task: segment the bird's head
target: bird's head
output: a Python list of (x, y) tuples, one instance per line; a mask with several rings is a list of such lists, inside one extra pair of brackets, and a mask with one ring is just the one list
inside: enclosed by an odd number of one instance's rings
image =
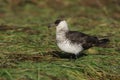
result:
[(60, 23), (60, 22), (64, 21), (61, 19), (57, 19), (57, 20), (53, 22), (48, 25), (48, 28), (53, 27), (57, 27)]
[(56, 29), (61, 30), (61, 29), (64, 30), (68, 30), (68, 26), (66, 21), (64, 20), (58, 19), (53, 23), (48, 26), (49, 27), (56, 26)]
[(57, 20), (53, 23), (57, 26), (63, 21), (65, 20), (57, 19), (59, 20)]

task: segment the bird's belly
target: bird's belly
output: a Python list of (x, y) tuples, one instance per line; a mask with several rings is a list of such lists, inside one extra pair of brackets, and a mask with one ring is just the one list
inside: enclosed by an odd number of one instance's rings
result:
[(81, 44), (79, 44), (69, 43), (71, 42), (67, 40), (60, 43), (57, 43), (58, 47), (63, 51), (68, 53), (77, 54), (83, 50), (83, 46), (82, 48)]

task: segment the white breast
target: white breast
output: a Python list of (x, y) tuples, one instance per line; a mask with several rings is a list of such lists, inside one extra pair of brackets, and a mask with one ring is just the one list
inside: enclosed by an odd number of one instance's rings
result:
[(68, 32), (69, 31), (66, 21), (61, 21), (57, 27), (56, 25), (56, 38), (58, 47), (63, 51), (69, 53), (75, 54), (79, 54), (79, 51), (80, 53), (83, 49), (84, 48), (80, 45), (82, 44), (78, 44), (74, 43), (76, 44), (69, 42), (71, 41), (67, 39), (66, 36), (66, 32)]
[(83, 49), (84, 48), (80, 45), (82, 44), (76, 44), (72, 43), (71, 44), (69, 40), (65, 40), (65, 41), (58, 43), (57, 44), (60, 49), (65, 52), (75, 54), (79, 54), (79, 51), (80, 53)]

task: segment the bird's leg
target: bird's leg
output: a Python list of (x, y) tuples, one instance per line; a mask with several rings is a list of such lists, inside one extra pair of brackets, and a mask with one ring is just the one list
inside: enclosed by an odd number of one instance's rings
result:
[(75, 56), (75, 54), (71, 54), (70, 57), (69, 61), (70, 60), (71, 61), (75, 59), (76, 59)]
[(75, 59), (77, 59), (79, 55), (80, 54), (75, 54)]
[(73, 55), (70, 55), (70, 62), (73, 58)]
[(77, 59), (79, 54), (72, 54), (70, 57), (70, 61), (75, 60)]

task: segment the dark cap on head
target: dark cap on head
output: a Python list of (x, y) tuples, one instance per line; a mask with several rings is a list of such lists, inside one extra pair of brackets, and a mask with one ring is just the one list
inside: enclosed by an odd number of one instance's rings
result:
[(54, 23), (49, 24), (48, 27), (49, 28), (56, 25), (57, 26), (62, 20), (61, 19), (57, 19)]
[(55, 21), (54, 24), (57, 26), (62, 20), (59, 19)]

